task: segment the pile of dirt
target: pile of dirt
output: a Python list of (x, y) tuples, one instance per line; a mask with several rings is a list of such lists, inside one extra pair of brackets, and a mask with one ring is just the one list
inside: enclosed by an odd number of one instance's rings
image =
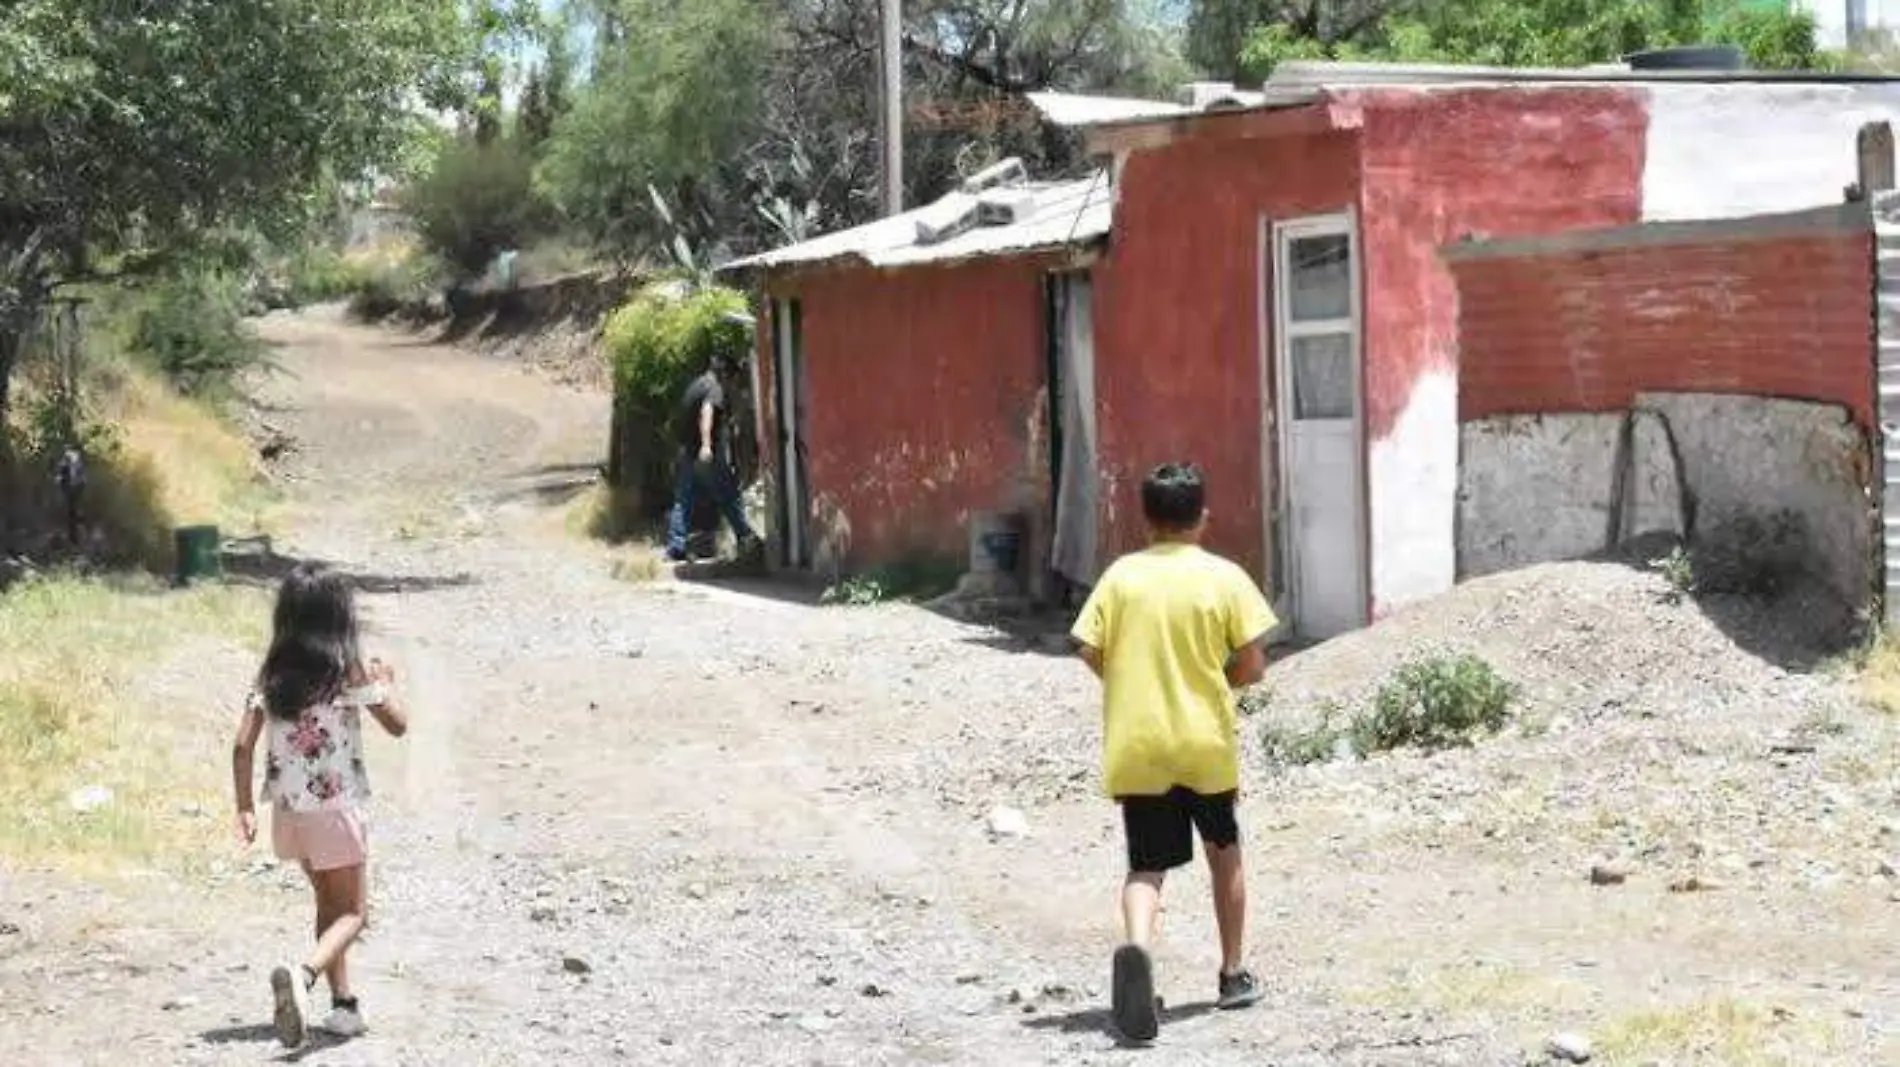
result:
[[(1835, 659), (1852, 629), (1851, 616), (1821, 591), (1796, 589), (1774, 599), (1683, 596), (1648, 568), (1608, 561), (1548, 564), (1477, 580), (1365, 629), (1276, 662), (1252, 703), (1259, 709), (1247, 720), (1250, 790), (1288, 808), (1311, 804), (1340, 813), (1383, 854), (1403, 855), (1406, 848), (1448, 849), (1567, 879), (1602, 861), (1685, 884), (1829, 885), (1876, 871), (1896, 839), (1895, 806), (1900, 797), (1897, 723), (1861, 707)], [(1519, 689), (1506, 730), (1468, 747), (1432, 754), (1409, 750), (1288, 767), (1272, 762), (1262, 735), (1292, 735), (1364, 710), (1399, 666), (1429, 655), (1465, 653), (1479, 656)]]
[(1295, 710), (1330, 703), (1358, 707), (1404, 662), (1435, 654), (1475, 653), (1520, 688), (1520, 714), (1547, 719), (1559, 715), (1583, 721), (1610, 715), (1666, 716), (1703, 714), (1739, 702), (1786, 698), (1823, 684), (1807, 676), (1851, 646), (1855, 619), (1823, 590), (1803, 585), (1773, 599), (1726, 595), (1698, 597), (1683, 594), (1652, 568), (1633, 561), (1584, 561), (1540, 565), (1471, 581), (1432, 601), (1404, 610), (1366, 629), (1284, 658), (1270, 674), (1271, 706)]

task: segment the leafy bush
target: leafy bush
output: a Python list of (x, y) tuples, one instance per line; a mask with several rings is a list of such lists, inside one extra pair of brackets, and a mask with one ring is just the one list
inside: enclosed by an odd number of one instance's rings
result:
[[(1401, 668), (1378, 692), (1370, 709), (1349, 717), (1338, 704), (1327, 703), (1317, 724), (1293, 724), (1269, 719), (1261, 728), (1261, 743), (1268, 762), (1281, 767), (1327, 762), (1347, 753), (1362, 756), (1411, 746), (1429, 751), (1468, 745), (1503, 728), (1517, 690), (1481, 658), (1468, 654), (1455, 657), (1437, 656), (1414, 661)], [(1258, 689), (1242, 698), (1243, 711), (1257, 716), (1266, 710)]]
[(448, 269), (433, 257), (417, 249), (406, 248), (347, 258), (351, 279), (350, 313), (359, 319), (375, 322), (425, 303), (443, 286)]
[(227, 391), (238, 375), (265, 362), (267, 350), (245, 322), (246, 304), (241, 281), (230, 273), (212, 269), (183, 270), (140, 291), (129, 316), (129, 347), (134, 355), (149, 362), (175, 387), (188, 395), (215, 396)]
[(1362, 755), (1409, 746), (1432, 750), (1468, 745), (1479, 736), (1498, 732), (1504, 725), (1517, 691), (1481, 658), (1468, 654), (1455, 657), (1434, 656), (1405, 665), (1378, 691), (1371, 713), (1360, 717), (1353, 726), (1354, 746)]
[(291, 258), (285, 267), (282, 296), (286, 306), (299, 307), (346, 299), (355, 294), (364, 282), (366, 273), (361, 265), (327, 244), (315, 244), (301, 250)]
[(715, 287), (684, 293), (658, 285), (644, 290), (609, 317), (604, 329), (605, 347), (613, 369), (615, 392), (614, 434), (610, 471), (619, 488), (631, 491), (643, 512), (656, 515), (669, 503), (675, 453), (674, 433), (680, 396), (692, 379), (706, 369), (715, 353), (725, 352), (744, 357), (752, 341), (748, 325), (729, 316), (747, 311), (746, 297), (737, 291)]
[(498, 138), (486, 144), (461, 138), (445, 146), (431, 170), (408, 190), (404, 203), (426, 248), (468, 279), (481, 275), (500, 252), (522, 247), (548, 227), (550, 215), (543, 201), (537, 196), (533, 182), (534, 160), (525, 146), (511, 138)]

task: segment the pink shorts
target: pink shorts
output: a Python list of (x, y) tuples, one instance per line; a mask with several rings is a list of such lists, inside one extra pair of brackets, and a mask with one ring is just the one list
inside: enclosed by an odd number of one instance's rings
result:
[(300, 863), (315, 871), (326, 871), (364, 865), (367, 858), (367, 827), (360, 812), (352, 808), (298, 811), (278, 807), (273, 810), (272, 839), (275, 854), (281, 860)]

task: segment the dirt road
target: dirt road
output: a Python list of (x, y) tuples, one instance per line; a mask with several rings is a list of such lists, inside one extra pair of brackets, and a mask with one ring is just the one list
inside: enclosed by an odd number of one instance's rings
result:
[[(560, 505), (593, 477), (607, 406), (505, 364), (308, 314), (265, 323), (289, 370), (266, 398), (298, 441), (290, 549), (376, 579), (368, 602), (376, 646), (402, 667), (417, 723), (407, 742), (374, 741), (373, 933), (356, 958), (370, 1037), (305, 1053), (310, 1064), (848, 1064), (901, 1063), (1518, 1064), (1554, 1030), (1585, 1030), (1653, 1004), (1734, 1004), (1772, 1012), (1749, 1056), (1809, 1048), (1805, 1062), (1869, 1063), (1893, 1052), (1900, 1000), (1889, 952), (1850, 943), (1850, 930), (1893, 932), (1900, 907), (1875, 894), (1805, 904), (1753, 899), (1718, 915), (1656, 891), (1610, 900), (1578, 878), (1579, 855), (1513, 863), (1476, 832), (1398, 851), (1361, 814), (1381, 798), (1338, 786), (1248, 805), (1255, 959), (1271, 994), (1260, 1010), (1232, 1016), (1208, 1011), (1216, 965), (1204, 872), (1184, 874), (1171, 889), (1161, 983), (1171, 1009), (1158, 1051), (1124, 1052), (1105, 1033), (1105, 982), (1120, 858), (1114, 810), (1094, 797), (1094, 684), (1077, 665), (995, 633), (901, 606), (848, 611), (692, 586), (615, 582), (601, 554), (561, 534)], [(271, 1060), (266, 972), (302, 947), (309, 903), (295, 880), (252, 864), (260, 850), (209, 883), (61, 889), (0, 952), (0, 1064), (243, 1064)], [(1030, 836), (991, 839), (985, 817), (999, 803), (1026, 812)], [(221, 701), (244, 680), (218, 663), (195, 668), (207, 700)], [(1761, 1062), (1710, 1047), (1685, 1049), (1675, 1062)], [(1732, 961), (1738, 929), (1755, 947), (1745, 967)]]

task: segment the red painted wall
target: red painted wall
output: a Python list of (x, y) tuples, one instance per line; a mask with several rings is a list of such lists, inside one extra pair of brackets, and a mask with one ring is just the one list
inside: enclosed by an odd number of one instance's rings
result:
[(1260, 219), (1340, 211), (1357, 200), (1359, 171), (1356, 141), (1351, 134), (1332, 133), (1231, 140), (1199, 139), (1133, 153), (1123, 167), (1110, 252), (1096, 267), (1095, 339), (1100, 465), (1104, 503), (1103, 549), (1113, 555), (1139, 546), (1143, 537), (1138, 491), (1144, 472), (1161, 462), (1180, 459), (1200, 463), (1209, 478), (1211, 521), (1207, 546), (1264, 575), (1261, 455)]
[(1606, 251), (1470, 259), (1455, 265), (1461, 297), (1462, 371), (1459, 418), (1466, 421), (1495, 415), (1626, 409), (1640, 390), (1746, 393), (1844, 404), (1864, 429), (1874, 428), (1871, 324), (1874, 316), (1871, 234), (1833, 231), (1804, 236), (1636, 246)]
[[(800, 299), (806, 372), (808, 473), (815, 512), (841, 511), (850, 528), (849, 563), (862, 566), (920, 553), (966, 558), (968, 512), (1028, 503), (1023, 497), (1046, 480), (1047, 448), (1038, 435), (1045, 420), (1046, 341), (1042, 259), (1027, 257), (888, 271), (856, 269), (785, 278), (768, 283), (770, 294)], [(768, 412), (768, 434), (776, 463), (775, 413)]]
[(1360, 240), (1364, 262), (1366, 415), (1368, 440), (1384, 438), (1403, 411), (1419, 373), (1434, 368), (1449, 368), (1457, 364), (1456, 287), (1437, 250), (1475, 231), (1493, 237), (1538, 235), (1639, 222), (1647, 113), (1643, 100), (1632, 91), (1595, 87), (1362, 92), (1342, 96), (1342, 103), (1363, 109), (1363, 167), (1365, 176)]

